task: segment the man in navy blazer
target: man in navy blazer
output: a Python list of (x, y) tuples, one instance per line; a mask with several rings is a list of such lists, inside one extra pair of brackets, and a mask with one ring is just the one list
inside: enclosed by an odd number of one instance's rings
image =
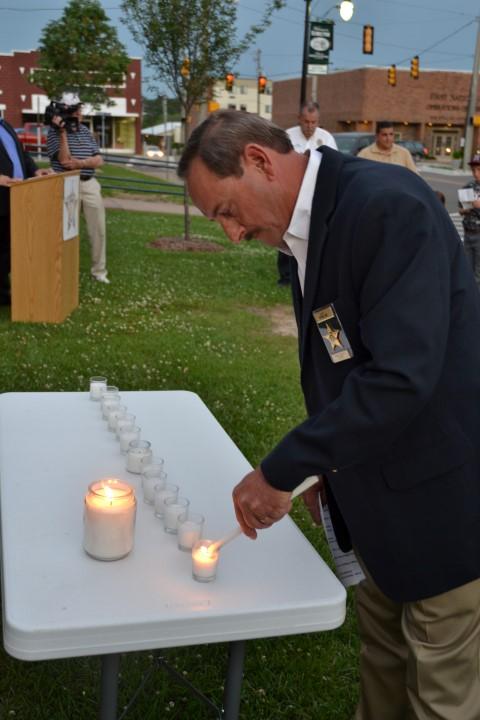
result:
[(9, 282), (10, 264), (10, 222), (9, 187), (13, 184), (27, 178), (42, 174), (46, 174), (50, 171), (39, 170), (29, 154), (24, 151), (13, 128), (4, 120), (0, 118), (0, 305), (10, 304), (10, 286)]
[(480, 296), (458, 236), (444, 208), (422, 179), (405, 169), (353, 158), (325, 148), (308, 156), (294, 153), (284, 132), (256, 116), (226, 110), (212, 115), (193, 132), (179, 164), (179, 174), (186, 179), (192, 199), (208, 218), (218, 221), (233, 242), (256, 238), (273, 247), (290, 250), (296, 271), (293, 293), (299, 336), (301, 379), (308, 414), (233, 491), (235, 512), (245, 534), (252, 538), (289, 512), (291, 491), (308, 476), (319, 475), (319, 484), (303, 495), (313, 517), (319, 522), (319, 498), (326, 495), (341, 549), (354, 548), (367, 576), (356, 589), (361, 651), (361, 688), (356, 720), (428, 720), (479, 720), (480, 704)]

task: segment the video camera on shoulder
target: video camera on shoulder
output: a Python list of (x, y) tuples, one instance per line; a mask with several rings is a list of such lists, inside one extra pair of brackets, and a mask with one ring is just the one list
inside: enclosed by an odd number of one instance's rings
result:
[[(72, 93), (64, 93), (60, 101), (53, 101), (46, 107), (44, 120), (45, 124), (50, 126), (64, 128), (68, 131), (71, 130), (77, 130), (79, 126), (79, 119), (74, 115), (80, 108), (82, 104), (77, 96)], [(53, 122), (53, 117), (58, 117), (62, 120), (59, 122)]]

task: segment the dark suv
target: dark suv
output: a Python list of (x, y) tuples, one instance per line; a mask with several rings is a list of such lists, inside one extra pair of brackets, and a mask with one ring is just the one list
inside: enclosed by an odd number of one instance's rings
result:
[(428, 149), (424, 146), (422, 142), (413, 140), (400, 140), (395, 143), (409, 150), (412, 156), (416, 161), (424, 159), (428, 156)]
[(371, 144), (375, 141), (375, 133), (351, 132), (332, 133), (337, 144), (338, 150), (346, 154), (357, 155), (359, 151)]

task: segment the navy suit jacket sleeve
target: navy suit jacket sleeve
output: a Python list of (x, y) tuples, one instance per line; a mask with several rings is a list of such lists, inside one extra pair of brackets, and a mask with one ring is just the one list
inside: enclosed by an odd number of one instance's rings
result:
[(446, 247), (438, 242), (438, 219), (435, 209), (411, 195), (389, 191), (375, 195), (374, 201), (366, 204), (348, 226), (347, 253), (343, 254), (341, 272), (349, 275), (356, 290), (357, 320), (364, 359), (347, 374), (340, 391), (321, 411), (313, 414), (285, 437), (262, 463), (263, 472), (270, 483), (277, 488), (291, 490), (309, 475), (347, 468), (380, 457), (422, 410), (428, 402), (441, 375), (446, 353), (450, 322), (449, 284), (450, 262)]

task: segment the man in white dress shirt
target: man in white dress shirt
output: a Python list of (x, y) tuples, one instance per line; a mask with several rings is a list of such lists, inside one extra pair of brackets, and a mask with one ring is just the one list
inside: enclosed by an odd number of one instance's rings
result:
[(319, 105), (315, 102), (306, 102), (301, 107), (299, 117), (299, 125), (289, 128), (286, 131), (296, 152), (304, 153), (307, 150), (313, 150), (318, 148), (319, 146), (326, 145), (334, 149), (338, 149), (335, 140), (329, 132), (319, 127)]
[[(302, 154), (309, 150), (315, 150), (323, 144), (337, 150), (337, 146), (335, 140), (329, 132), (319, 127), (319, 105), (315, 102), (311, 101), (303, 104), (300, 109), (299, 120), (299, 125), (290, 128), (286, 130), (295, 151)], [(278, 252), (277, 259), (277, 265), (279, 274), (278, 281), (279, 285), (290, 285), (290, 262), (289, 255), (282, 252)]]

